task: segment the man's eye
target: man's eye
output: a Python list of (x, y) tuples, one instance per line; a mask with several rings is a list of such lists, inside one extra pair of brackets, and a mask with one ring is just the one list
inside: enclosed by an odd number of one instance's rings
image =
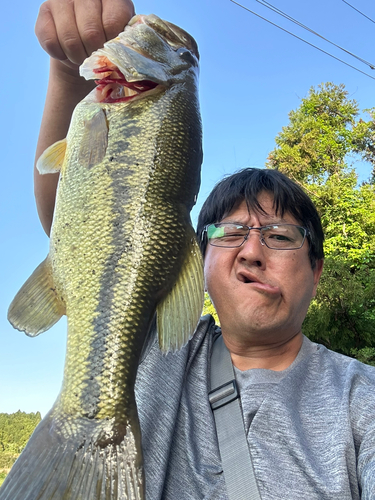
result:
[(234, 238), (239, 237), (243, 237), (244, 235), (243, 233), (239, 232), (226, 232), (223, 237), (230, 237)]
[(221, 239), (219, 240), (227, 239), (231, 239), (242, 238), (247, 235), (247, 230), (241, 227), (231, 226), (224, 226), (217, 226), (219, 227), (211, 226), (208, 229), (208, 239)]
[(272, 233), (274, 234), (269, 234), (266, 236), (270, 239), (274, 239), (280, 241), (291, 241), (291, 238), (288, 236), (282, 234)]

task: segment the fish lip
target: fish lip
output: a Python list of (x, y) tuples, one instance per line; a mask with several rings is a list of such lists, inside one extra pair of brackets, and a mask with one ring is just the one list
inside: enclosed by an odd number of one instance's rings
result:
[(128, 26), (132, 26), (139, 23), (144, 23), (144, 19), (145, 15), (141, 14), (137, 14), (133, 16), (128, 23)]

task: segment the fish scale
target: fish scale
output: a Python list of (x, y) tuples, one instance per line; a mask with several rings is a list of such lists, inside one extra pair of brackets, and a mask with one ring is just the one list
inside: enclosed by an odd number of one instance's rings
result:
[[(84, 63), (80, 71), (87, 77), (96, 79), (101, 71), (115, 90), (101, 102), (102, 84), (75, 108), (67, 139), (49, 147), (37, 163), (41, 173), (61, 171), (48, 256), (20, 290), (10, 307), (8, 317), (14, 326), (32, 336), (45, 331), (65, 313), (68, 319), (68, 341), (62, 389), (56, 403), (37, 428), (0, 490), (0, 500), (144, 500), (144, 482), (140, 431), (135, 402), (134, 386), (138, 363), (145, 342), (156, 321), (161, 349), (166, 352), (184, 344), (192, 334), (199, 319), (203, 303), (203, 267), (200, 252), (190, 220), (190, 211), (196, 200), (200, 182), (201, 146), (201, 127), (197, 94), (198, 54), (195, 42), (185, 31), (152, 15), (135, 17), (116, 39), (108, 42)], [(134, 97), (118, 98), (122, 91), (105, 66), (125, 80), (138, 82), (146, 91)]]

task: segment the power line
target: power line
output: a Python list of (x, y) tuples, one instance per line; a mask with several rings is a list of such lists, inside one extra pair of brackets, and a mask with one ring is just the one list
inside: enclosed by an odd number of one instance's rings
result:
[(331, 41), (310, 28), (292, 17), (270, 3), (265, 0), (256, 0), (257, 2), (280, 15), (285, 18), (301, 27), (306, 30), (319, 37), (332, 45), (336, 47), (360, 61), (362, 62), (374, 70), (375, 66), (369, 62), (349, 51), (337, 44)]
[(375, 21), (365, 14), (355, 7), (345, 0), (343, 0), (345, 4), (346, 3), (349, 6), (355, 10), (363, 16), (372, 22), (375, 23)]
[(233, 3), (237, 5), (247, 11), (255, 15), (263, 20), (289, 34), (298, 39), (329, 56), (342, 63), (368, 77), (375, 80), (375, 77), (374, 77), (355, 67), (324, 50), (318, 47), (302, 38), (287, 30), (278, 25), (263, 17), (239, 3), (234, 0), (229, 0)]

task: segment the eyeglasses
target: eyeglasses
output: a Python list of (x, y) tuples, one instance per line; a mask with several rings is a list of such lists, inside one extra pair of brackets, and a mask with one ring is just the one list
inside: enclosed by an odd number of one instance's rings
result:
[(203, 229), (202, 238), (206, 232), (209, 245), (220, 247), (233, 248), (240, 247), (247, 239), (251, 230), (255, 230), (259, 231), (261, 244), (266, 246), (271, 249), (280, 250), (294, 250), (302, 247), (308, 232), (306, 228), (292, 224), (281, 224), (269, 225), (261, 227), (252, 227), (240, 224), (232, 223), (217, 223), (208, 225)]

